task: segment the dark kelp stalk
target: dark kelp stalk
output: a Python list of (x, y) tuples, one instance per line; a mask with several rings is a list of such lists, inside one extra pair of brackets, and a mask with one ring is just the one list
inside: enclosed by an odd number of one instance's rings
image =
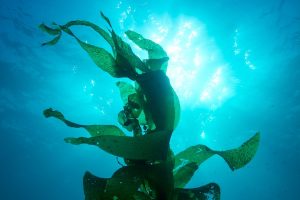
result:
[[(140, 48), (148, 52), (148, 59), (142, 61), (138, 56), (134, 54), (129, 44), (116, 34), (108, 18), (101, 13), (101, 17), (105, 20), (111, 30), (107, 31), (96, 25), (87, 21), (79, 20), (69, 22), (64, 25), (54, 24), (50, 27), (43, 24), (39, 26), (43, 31), (55, 37), (50, 41), (43, 43), (43, 45), (55, 45), (61, 38), (62, 33), (66, 33), (75, 39), (99, 68), (116, 78), (130, 78), (135, 84), (124, 82), (116, 82), (124, 105), (123, 110), (118, 113), (118, 123), (134, 135), (128, 137), (117, 125), (83, 125), (75, 123), (65, 118), (63, 114), (59, 111), (49, 108), (44, 111), (44, 116), (57, 118), (68, 126), (75, 128), (84, 128), (91, 137), (65, 138), (65, 142), (76, 145), (83, 144), (94, 145), (115, 156), (124, 158), (126, 165), (116, 171), (111, 178), (99, 178), (87, 171), (83, 178), (84, 195), (86, 200), (149, 200), (153, 199), (162, 200), (197, 200), (220, 199), (220, 187), (214, 182), (200, 187), (188, 189), (184, 187), (191, 179), (196, 171), (203, 162), (212, 156), (217, 155), (224, 159), (232, 171), (238, 169), (249, 163), (256, 153), (261, 135), (258, 133), (235, 149), (220, 151), (213, 150), (202, 144), (190, 147), (174, 156), (169, 144), (171, 136), (178, 123), (180, 115), (180, 107), (179, 100), (171, 85), (166, 73), (169, 58), (164, 49), (156, 43), (133, 31), (125, 31), (126, 36)], [(103, 48), (88, 44), (79, 39), (71, 30), (72, 26), (82, 26), (89, 27), (98, 33), (110, 46), (112, 50), (112, 54)]]

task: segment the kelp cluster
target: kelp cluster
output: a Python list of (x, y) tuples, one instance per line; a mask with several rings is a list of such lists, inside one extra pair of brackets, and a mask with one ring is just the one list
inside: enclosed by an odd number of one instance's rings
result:
[[(77, 128), (84, 128), (91, 137), (65, 138), (65, 142), (76, 145), (83, 144), (94, 145), (115, 156), (122, 157), (126, 164), (114, 173), (111, 178), (100, 178), (93, 175), (89, 172), (84, 173), (83, 181), (85, 200), (92, 200), (108, 199), (117, 200), (148, 200), (152, 199), (167, 200), (195, 200), (220, 199), (220, 188), (215, 182), (196, 188), (189, 189), (184, 188), (201, 164), (211, 156), (218, 155), (225, 160), (232, 171), (247, 165), (254, 156), (259, 144), (260, 134), (256, 132), (254, 136), (237, 148), (225, 151), (215, 151), (204, 145), (192, 146), (174, 156), (169, 144), (171, 136), (178, 123), (180, 114), (180, 107), (178, 98), (170, 83), (166, 73), (169, 58), (163, 48), (158, 44), (133, 31), (125, 31), (126, 36), (139, 47), (148, 52), (148, 59), (142, 60), (132, 51), (131, 46), (115, 33), (108, 18), (101, 13), (102, 17), (110, 27), (107, 31), (96, 25), (87, 21), (78, 20), (69, 22), (64, 25), (53, 24), (51, 27), (41, 23), (40, 28), (47, 33), (55, 37), (42, 45), (55, 45), (60, 39), (63, 32), (74, 38), (99, 68), (117, 79), (123, 77), (131, 79), (131, 83), (118, 81), (117, 83), (124, 106), (118, 115), (118, 123), (128, 131), (132, 132), (132, 136), (127, 136), (117, 125), (81, 125), (68, 120), (61, 112), (50, 108), (44, 111), (45, 117), (55, 117), (70, 127)], [(90, 27), (100, 35), (111, 47), (111, 53), (105, 49), (83, 42), (69, 29), (74, 26), (81, 26)]]

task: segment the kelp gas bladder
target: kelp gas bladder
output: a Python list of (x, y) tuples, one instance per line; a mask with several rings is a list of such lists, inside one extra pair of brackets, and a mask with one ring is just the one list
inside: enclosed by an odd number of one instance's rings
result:
[[(144, 199), (179, 200), (193, 200), (220, 199), (220, 187), (214, 182), (201, 187), (189, 189), (184, 188), (201, 164), (213, 155), (218, 155), (226, 161), (231, 170), (239, 169), (249, 163), (256, 153), (261, 135), (257, 132), (254, 136), (237, 148), (224, 151), (215, 151), (204, 145), (198, 145), (190, 147), (174, 156), (169, 146), (171, 136), (179, 120), (180, 112), (179, 100), (166, 75), (168, 60), (168, 55), (161, 46), (154, 42), (133, 31), (125, 31), (126, 36), (140, 48), (148, 52), (148, 59), (142, 61), (138, 56), (134, 54), (129, 44), (116, 34), (108, 18), (101, 13), (102, 18), (106, 21), (110, 28), (108, 32), (93, 23), (81, 20), (71, 21), (63, 25), (53, 23), (52, 28), (41, 23), (40, 29), (55, 37), (42, 45), (55, 45), (61, 38), (63, 32), (73, 37), (86, 52), (99, 68), (116, 78), (130, 78), (135, 84), (124, 82), (116, 82), (124, 105), (118, 116), (118, 121), (123, 128), (133, 133), (133, 136), (128, 136), (118, 127), (114, 125), (81, 125), (70, 121), (59, 111), (49, 108), (44, 111), (45, 117), (53, 117), (60, 120), (70, 127), (77, 128), (85, 128), (91, 137), (65, 138), (66, 142), (76, 145), (81, 144), (87, 144), (94, 145), (111, 154), (125, 159), (126, 165), (115, 172), (111, 178), (99, 178), (86, 171), (83, 180), (85, 200), (111, 199), (119, 199), (123, 200), (132, 199), (140, 200)], [(102, 48), (83, 42), (69, 29), (74, 26), (83, 26), (92, 28), (109, 44), (112, 50), (112, 54)]]

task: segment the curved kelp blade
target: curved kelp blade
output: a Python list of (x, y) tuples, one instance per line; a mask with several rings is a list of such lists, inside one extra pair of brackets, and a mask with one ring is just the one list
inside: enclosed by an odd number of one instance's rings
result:
[(131, 171), (125, 168), (121, 168), (110, 178), (100, 178), (91, 174), (90, 172), (86, 172), (83, 178), (83, 183), (85, 198), (85, 200), (89, 200), (114, 199), (133, 199), (133, 196), (135, 196), (138, 188), (142, 182), (141, 178), (143, 177), (138, 175), (136, 171), (131, 170)]
[(57, 36), (55, 37), (51, 40), (47, 42), (42, 43), (42, 46), (49, 45), (54, 45), (58, 42), (61, 37), (61, 32), (60, 28), (51, 28), (47, 26), (44, 24), (40, 24), (39, 27), (41, 30), (51, 35)]
[(259, 145), (260, 139), (260, 133), (256, 133), (254, 136), (244, 143), (239, 147), (235, 149), (224, 151), (216, 151), (216, 153), (222, 157), (227, 163), (231, 169), (231, 170), (235, 170), (243, 167), (251, 161), (255, 155), (257, 151)]
[(128, 103), (128, 96), (132, 94), (136, 93), (136, 91), (133, 85), (130, 84), (126, 82), (120, 81), (119, 80), (116, 84), (119, 89), (121, 98), (125, 106), (126, 103)]
[[(148, 39), (145, 39), (143, 36), (136, 32), (129, 30), (125, 32), (129, 39), (142, 49), (147, 50), (149, 59), (163, 59), (167, 57), (168, 57), (167, 54), (162, 47), (158, 44)], [(160, 66), (162, 70), (166, 71), (167, 65), (166, 59), (161, 66)], [(150, 63), (149, 67), (153, 70), (158, 68), (156, 67), (159, 65), (152, 65)], [(151, 63), (153, 61), (147, 61)]]
[(175, 189), (175, 195), (174, 200), (216, 200), (220, 200), (220, 187), (215, 183), (211, 183), (204, 186), (196, 188), (190, 189), (178, 189), (180, 188)]
[(106, 191), (105, 195), (106, 199), (110, 199), (110, 198), (115, 196), (118, 199), (133, 199), (134, 194), (135, 194), (142, 183), (143, 181), (144, 175), (144, 171), (142, 167), (132, 166), (125, 166), (127, 167), (123, 167), (116, 171), (110, 179), (108, 179), (105, 190)]
[(121, 136), (125, 136), (124, 132), (119, 128), (117, 126), (111, 125), (81, 125), (70, 121), (66, 119), (65, 119), (64, 115), (60, 112), (51, 108), (44, 110), (44, 116), (48, 118), (49, 117), (53, 117), (58, 119), (64, 122), (67, 126), (75, 128), (83, 128), (87, 130), (91, 136), (110, 135)]
[(182, 166), (183, 167), (177, 168), (177, 169), (173, 171), (174, 179), (174, 187), (177, 188), (184, 188), (186, 184), (190, 181), (192, 177), (197, 170), (199, 166), (197, 163), (193, 162), (187, 162), (187, 163)]
[(154, 190), (157, 195), (165, 195), (160, 193), (161, 192), (169, 194), (173, 191), (173, 187), (172, 180), (165, 180), (170, 178), (165, 170), (171, 170), (168, 164), (158, 164), (154, 165), (142, 165), (126, 166), (119, 169), (115, 172), (111, 178), (99, 178), (95, 176), (88, 172), (86, 172), (83, 179), (84, 191), (86, 200), (111, 199), (117, 199), (124, 200), (131, 199), (142, 200), (153, 199), (153, 195), (150, 194), (149, 191)]
[(86, 144), (95, 145), (107, 152), (113, 155), (129, 159), (144, 160), (165, 160), (167, 156), (169, 146), (169, 142), (171, 134), (171, 132), (165, 131), (159, 131), (151, 134), (148, 134), (136, 137), (120, 136), (106, 135), (87, 138), (83, 137), (75, 138), (65, 138), (65, 142), (77, 145), (80, 144)]
[(63, 26), (63, 27), (70, 28), (72, 26), (84, 26), (92, 28), (94, 30), (108, 42), (112, 49), (113, 51), (114, 49), (114, 44), (112, 39), (110, 35), (110, 34), (100, 27), (90, 22), (82, 20), (74, 20), (69, 22), (64, 25)]
[[(114, 50), (114, 44), (110, 34), (100, 27), (90, 22), (82, 20), (74, 20), (72, 21), (71, 21), (62, 26), (62, 27), (69, 28), (73, 26), (83, 26), (92, 28), (95, 31), (107, 41), (113, 50)], [(39, 27), (41, 30), (51, 35), (57, 35), (61, 33), (61, 28), (59, 27), (55, 24), (54, 25), (58, 27), (54, 28), (51, 28), (47, 26), (44, 24), (40, 24)], [(52, 45), (54, 44), (49, 44)]]
[(137, 81), (145, 95), (147, 103), (145, 105), (145, 114), (150, 113), (152, 119), (156, 127), (156, 130), (173, 130), (179, 118), (178, 113), (179, 115), (179, 104), (176, 104), (176, 97), (177, 97), (170, 83), (169, 79), (164, 72), (160, 71), (152, 71), (138, 76)]
[(108, 178), (100, 178), (93, 175), (89, 172), (86, 172), (83, 178), (83, 189), (84, 187), (85, 200), (97, 200), (104, 199), (105, 190)]
[(88, 54), (95, 64), (104, 71), (110, 74), (111, 76), (116, 77), (127, 77), (128, 74), (125, 74), (123, 69), (118, 66), (117, 67), (116, 61), (111, 54), (104, 49), (90, 44), (86, 43), (82, 41), (74, 35), (72, 31), (68, 28), (61, 26), (62, 30), (71, 36), (75, 38), (80, 45)]
[(109, 19), (101, 12), (101, 14), (102, 18), (106, 21), (112, 30), (111, 31), (112, 39), (114, 43), (116, 54), (116, 60), (117, 64), (123, 67), (125, 71), (126, 70), (134, 70), (137, 68), (145, 72), (146, 68), (145, 64), (144, 64), (138, 56), (134, 54), (129, 44), (122, 40), (122, 38), (117, 35), (113, 29)]
[[(75, 38), (80, 45), (88, 54), (95, 64), (99, 67), (104, 71), (110, 74), (111, 76), (116, 77), (131, 77), (131, 78), (135, 76), (135, 72), (134, 69), (125, 62), (124, 59), (120, 59), (120, 57), (117, 51), (118, 50), (115, 43), (110, 41), (109, 37), (111, 36), (104, 34), (107, 39), (111, 44), (116, 53), (116, 61), (115, 59), (109, 52), (104, 49), (84, 42), (74, 35), (72, 31), (68, 28), (72, 25), (77, 24), (76, 22), (80, 23), (77, 21), (73, 21), (61, 26), (57, 26), (60, 28), (53, 29), (44, 25), (41, 25), (43, 30), (50, 34), (48, 30), (57, 30), (63, 31), (71, 36)], [(57, 36), (57, 37), (50, 41), (45, 43), (42, 44), (44, 45), (52, 45), (56, 44), (60, 37), (61, 36)], [(140, 58), (135, 57), (137, 58), (133, 61), (136, 61), (135, 65), (139, 65), (142, 61), (138, 62), (138, 61), (135, 60)], [(131, 61), (132, 59), (132, 54), (131, 57)]]
[[(217, 154), (223, 158), (227, 163), (229, 167), (233, 170), (238, 169), (244, 166), (249, 163), (256, 153), (259, 143), (260, 134), (256, 133), (254, 136), (237, 148), (225, 151), (215, 151), (211, 149), (204, 145), (198, 145), (190, 147), (176, 155), (175, 158), (175, 164), (173, 172), (174, 174), (174, 179), (177, 187), (183, 187), (186, 185), (197, 169), (196, 167), (191, 167), (191, 163), (195, 163), (199, 166), (206, 160), (212, 156)], [(186, 177), (182, 178), (182, 173), (184, 173)]]
[(185, 150), (179, 153), (175, 156), (175, 160), (174, 171), (173, 169), (175, 187), (182, 188), (188, 183), (200, 165), (206, 160), (212, 156), (215, 155), (214, 151), (213, 151), (204, 145), (197, 145), (188, 148)]

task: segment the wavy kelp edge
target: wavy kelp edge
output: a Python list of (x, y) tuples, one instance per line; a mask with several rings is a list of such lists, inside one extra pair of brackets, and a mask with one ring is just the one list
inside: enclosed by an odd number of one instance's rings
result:
[(259, 145), (260, 139), (260, 134), (258, 131), (255, 135), (245, 142), (239, 147), (230, 150), (220, 151), (216, 151), (211, 149), (204, 145), (198, 145), (190, 147), (183, 151), (175, 155), (175, 164), (173, 172), (174, 174), (174, 178), (175, 186), (181, 188), (185, 186), (189, 182), (193, 175), (201, 164), (206, 160), (214, 155), (218, 155), (225, 160), (228, 165), (232, 171), (239, 169), (243, 167), (249, 163), (254, 157), (257, 151)]
[[(152, 178), (152, 183), (156, 183), (161, 184), (161, 187), (165, 188), (164, 179), (165, 175), (160, 175), (156, 174), (155, 165), (153, 169), (146, 169), (141, 166), (134, 166), (130, 167), (124, 167), (115, 172), (111, 178), (100, 178), (88, 172), (85, 173), (83, 180), (84, 192), (86, 200), (105, 199), (130, 199), (139, 200), (156, 199), (157, 195), (153, 190), (153, 186), (147, 181), (146, 177), (150, 175)], [(173, 194), (171, 198), (173, 200), (220, 200), (220, 187), (215, 183), (210, 183), (201, 187), (193, 188), (188, 188), (184, 189), (180, 188), (176, 188), (169, 192)], [(164, 189), (168, 191), (168, 188)]]
[(75, 145), (82, 144), (86, 144), (98, 146), (101, 149), (113, 155), (118, 156), (129, 159), (146, 160), (165, 160), (167, 156), (169, 146), (169, 142), (171, 135), (171, 131), (161, 131), (137, 137), (133, 137), (125, 136), (124, 132), (120, 130), (117, 126), (109, 125), (81, 125), (67, 120), (61, 112), (49, 108), (44, 111), (45, 117), (53, 117), (58, 119), (65, 123), (67, 126), (75, 128), (84, 128), (89, 132), (92, 137), (89, 138), (85, 137), (74, 138), (70, 137), (69, 138), (65, 138), (65, 142), (70, 143)]
[(53, 110), (52, 108), (45, 109), (43, 113), (46, 118), (53, 117), (61, 121), (67, 125), (68, 126), (74, 128), (84, 128), (92, 137), (104, 135), (124, 136), (125, 136), (125, 134), (121, 129), (116, 126), (112, 125), (83, 125), (75, 123), (71, 121), (67, 120), (61, 112), (57, 110)]

